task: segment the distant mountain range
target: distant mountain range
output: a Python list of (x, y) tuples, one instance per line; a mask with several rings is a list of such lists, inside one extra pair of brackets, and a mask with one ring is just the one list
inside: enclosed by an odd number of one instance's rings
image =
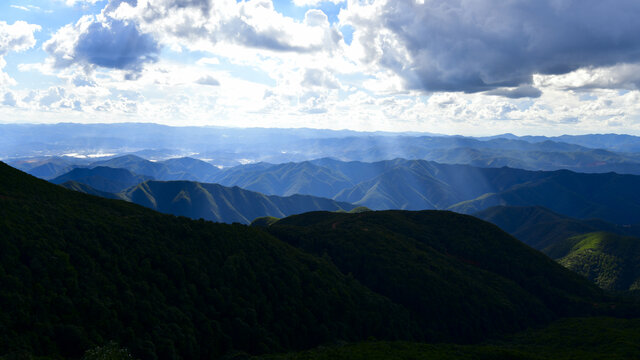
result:
[(580, 220), (561, 215), (542, 207), (514, 207), (496, 206), (473, 215), (485, 220), (494, 223), (524, 242), (548, 255), (566, 267), (588, 278), (607, 290), (625, 291), (627, 290), (640, 291), (640, 225), (630, 226), (620, 226), (600, 220)]
[[(328, 157), (346, 161), (373, 162), (398, 158), (427, 160), (451, 164), (464, 164), (485, 167), (499, 167), (506, 166), (531, 170), (553, 170), (566, 169), (579, 172), (600, 173), (613, 171), (619, 173), (640, 174), (640, 137), (614, 134), (548, 137), (534, 136), (519, 137), (509, 134), (480, 138), (419, 133), (395, 133), (340, 131), (305, 129), (246, 129), (211, 127), (171, 127), (153, 124), (85, 124), (29, 125), (0, 124), (0, 157), (13, 166), (45, 179), (51, 179), (62, 174), (61, 168), (67, 166), (86, 166), (89, 162), (126, 154), (136, 155), (156, 161), (188, 156), (198, 158), (216, 166), (229, 167), (242, 164), (262, 162), (278, 163), (299, 162)], [(167, 170), (155, 169), (154, 174), (135, 172), (162, 180), (189, 180), (209, 182), (198, 169), (183, 169), (184, 176), (180, 177), (174, 169)], [(31, 164), (53, 155), (70, 163), (49, 165), (45, 168), (31, 170)], [(166, 178), (160, 174), (174, 174)]]
[(110, 193), (98, 190), (90, 186), (74, 181), (70, 181), (62, 184), (66, 188), (93, 195), (129, 201), (164, 213), (188, 217), (194, 219), (201, 219), (227, 223), (237, 222), (247, 224), (256, 218), (267, 216), (279, 218), (301, 213), (320, 210), (331, 211), (350, 211), (357, 206), (348, 203), (307, 195), (294, 195), (285, 197), (264, 195), (260, 193), (242, 189), (238, 187), (227, 187), (216, 184), (210, 184), (185, 181), (145, 181), (118, 193)]
[(17, 160), (9, 164), (32, 175), (48, 180), (57, 178), (76, 168), (82, 168), (93, 169), (98, 167), (103, 168), (107, 167), (112, 168), (125, 169), (137, 175), (143, 175), (150, 179), (166, 181), (175, 180), (208, 181), (221, 170), (209, 163), (196, 159), (187, 157), (179, 158), (173, 158), (162, 161), (151, 161), (135, 155), (126, 155), (95, 161), (90, 161), (86, 159), (80, 159), (69, 157), (55, 157)]
[[(596, 218), (618, 224), (640, 224), (640, 176), (611, 173), (599, 174), (577, 173), (565, 170), (555, 171), (529, 171), (505, 167), (499, 168), (483, 168), (466, 165), (447, 165), (428, 161), (398, 159), (371, 163), (342, 161), (326, 158), (298, 163), (271, 164), (263, 163), (245, 165), (221, 170), (201, 161), (188, 158), (174, 159), (161, 162), (152, 162), (133, 155), (129, 155), (89, 164), (87, 168), (76, 168), (52, 181), (56, 183), (71, 181), (83, 183), (97, 191), (117, 193), (150, 178), (169, 180), (198, 177), (228, 187), (236, 186), (251, 191), (275, 196), (309, 195), (378, 210), (393, 209), (419, 210), (430, 209), (446, 209), (469, 214), (497, 205), (522, 206), (542, 206), (564, 215), (582, 219)], [(172, 200), (183, 190), (189, 194), (189, 199), (199, 204), (210, 203), (212, 194), (201, 191), (193, 192), (197, 186), (190, 190), (162, 188), (161, 193), (147, 194), (152, 198), (163, 199), (170, 195)], [(252, 218), (214, 215), (216, 206), (199, 206), (182, 214), (214, 220), (251, 222)], [(313, 206), (301, 208), (305, 211), (344, 209), (345, 205), (332, 204), (327, 208), (318, 207), (316, 201)], [(281, 211), (263, 213), (259, 216), (280, 216), (293, 213), (287, 211), (292, 207), (279, 204)], [(226, 191), (213, 191), (224, 198), (231, 193)], [(153, 201), (145, 201), (146, 206), (158, 209)], [(120, 193), (119, 198), (131, 198)], [(206, 200), (196, 201), (201, 195)], [(173, 212), (178, 210), (163, 210)]]
[(248, 165), (229, 169), (218, 174), (211, 180), (226, 186), (237, 186), (268, 194), (283, 195), (296, 191), (316, 196), (324, 196), (377, 210), (390, 209), (449, 209), (464, 213), (473, 213), (497, 205), (544, 206), (559, 213), (578, 218), (598, 218), (618, 224), (633, 224), (640, 222), (640, 176), (614, 174), (586, 174), (567, 171), (530, 171), (508, 168), (481, 168), (465, 165), (446, 165), (428, 161), (399, 159), (372, 163), (354, 162), (344, 162), (332, 159), (321, 159), (308, 162), (271, 165), (267, 164)]
[(115, 168), (103, 166), (99, 166), (94, 168), (76, 168), (67, 173), (57, 177), (50, 181), (55, 184), (62, 184), (71, 181), (85, 184), (99, 191), (111, 193), (116, 193), (124, 190), (145, 181), (152, 179), (148, 176), (135, 174), (125, 168)]

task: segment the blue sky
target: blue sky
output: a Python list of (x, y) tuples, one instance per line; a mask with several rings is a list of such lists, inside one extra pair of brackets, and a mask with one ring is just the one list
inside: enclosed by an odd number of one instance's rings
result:
[(634, 0), (525, 0), (510, 2), (495, 0), (248, 0), (4, 0), (0, 5), (0, 123), (108, 122), (155, 122), (173, 125), (211, 125), (245, 127), (303, 127), (364, 130), (419, 131), (474, 135), (505, 133), (532, 134), (628, 133), (640, 135), (640, 22), (640, 3)]

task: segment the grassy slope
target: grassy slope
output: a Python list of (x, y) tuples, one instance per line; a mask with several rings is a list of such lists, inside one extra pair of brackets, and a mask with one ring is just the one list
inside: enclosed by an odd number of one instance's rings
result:
[(475, 214), (475, 216), (494, 223), (524, 242), (535, 248), (540, 250), (566, 267), (590, 279), (604, 289), (617, 291), (628, 290), (640, 290), (640, 240), (637, 236), (640, 232), (638, 226), (622, 226), (598, 220), (579, 220), (560, 215), (542, 207), (494, 207)]
[(590, 279), (604, 289), (617, 291), (628, 290), (640, 290), (640, 238), (620, 236), (616, 234), (601, 232), (595, 232), (572, 237), (551, 247), (549, 251), (557, 256), (560, 264)]

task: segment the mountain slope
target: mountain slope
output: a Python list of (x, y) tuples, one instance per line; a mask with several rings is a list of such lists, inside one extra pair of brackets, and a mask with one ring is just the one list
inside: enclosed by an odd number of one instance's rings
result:
[[(308, 195), (323, 196), (380, 210), (387, 209), (449, 209), (464, 213), (474, 213), (492, 206), (502, 205), (517, 206), (543, 206), (561, 214), (578, 218), (599, 218), (618, 224), (640, 223), (640, 176), (610, 173), (602, 174), (588, 174), (565, 171), (531, 171), (509, 168), (482, 168), (465, 165), (450, 165), (421, 160), (397, 159), (373, 163), (343, 162), (332, 159), (320, 159), (310, 162), (278, 165), (260, 164), (237, 167), (223, 171), (220, 175), (226, 185), (250, 186), (259, 187), (271, 194), (280, 195), (297, 191)], [(315, 184), (305, 179), (315, 173), (332, 175), (322, 177), (322, 184)]]
[(581, 174), (568, 171), (555, 171), (547, 174), (544, 178), (514, 185), (507, 189), (496, 193), (489, 193), (475, 199), (463, 202), (450, 207), (451, 210), (464, 213), (474, 213), (492, 206), (500, 205), (519, 206), (542, 206), (562, 214), (579, 218), (598, 218), (618, 224), (629, 224), (640, 223), (640, 192), (636, 190), (640, 187), (640, 176), (626, 175), (621, 175), (613, 173), (601, 174)]
[(634, 237), (627, 237), (615, 234), (602, 232), (595, 232), (569, 238), (550, 247), (548, 251), (556, 256), (560, 264), (588, 278), (604, 289), (617, 291), (640, 290), (640, 238)]
[(208, 181), (221, 171), (220, 169), (204, 161), (188, 157), (174, 158), (162, 161), (150, 161), (135, 155), (125, 155), (106, 160), (91, 163), (89, 167), (105, 166), (115, 168), (124, 168), (136, 174), (141, 174), (161, 181), (182, 180), (199, 181), (204, 182)]
[(473, 214), (474, 216), (494, 224), (530, 246), (544, 252), (546, 248), (575, 235), (602, 231), (615, 233), (623, 235), (640, 236), (640, 225), (629, 225), (623, 226), (596, 219), (581, 220), (562, 215), (540, 206), (495, 206)]
[(77, 168), (50, 181), (55, 184), (62, 184), (66, 182), (71, 181), (82, 183), (102, 192), (112, 193), (116, 193), (143, 182), (151, 179), (149, 176), (137, 175), (126, 169), (120, 168), (115, 168), (101, 166), (92, 168)]
[(541, 207), (494, 207), (475, 214), (475, 216), (495, 224), (524, 242), (546, 254), (568, 268), (588, 278), (606, 290), (637, 290), (640, 286), (640, 271), (638, 267), (640, 263), (640, 225), (630, 226), (622, 226), (599, 220), (581, 220), (563, 216)]
[(215, 176), (212, 180), (226, 186), (239, 186), (246, 189), (272, 195), (288, 196), (295, 194), (305, 194), (330, 198), (343, 189), (355, 185), (348, 178), (329, 169), (315, 165), (310, 162), (303, 162), (299, 163), (288, 163), (275, 165), (267, 164), (259, 164), (233, 168), (222, 172), (219, 176)]
[(68, 181), (61, 184), (60, 185), (65, 188), (82, 193), (101, 197), (109, 199), (124, 200), (128, 200), (120, 194), (111, 193), (107, 192), (100, 191), (86, 184), (74, 181)]
[(48, 180), (52, 179), (70, 171), (74, 168), (86, 163), (86, 161), (75, 158), (53, 156), (51, 157), (37, 158), (17, 159), (9, 162), (10, 165), (37, 177)]
[(168, 168), (172, 178), (158, 179), (159, 180), (190, 180), (195, 181), (208, 182), (217, 174), (222, 170), (204, 161), (188, 157), (183, 157), (179, 158), (173, 158), (159, 162)]
[(267, 227), (271, 234), (290, 244), (313, 254), (331, 259), (339, 268), (370, 288), (409, 309), (414, 317), (427, 326), (426, 337), (433, 340), (442, 340), (453, 337), (459, 340), (473, 340), (481, 333), (513, 330), (570, 313), (591, 311), (593, 305), (580, 299), (597, 299), (600, 295), (594, 286), (536, 251), (524, 245), (496, 227), (472, 217), (449, 212), (427, 211), (416, 212), (398, 211), (384, 211), (353, 214), (316, 212), (293, 216), (278, 221)]
[(0, 314), (0, 355), (28, 358), (32, 355), (57, 358), (79, 358), (87, 348), (114, 339), (140, 359), (216, 358), (235, 349), (255, 353), (291, 351), (338, 340), (357, 341), (369, 337), (410, 339), (419, 326), (408, 317), (407, 311), (343, 275), (327, 261), (301, 252), (263, 232), (246, 226), (218, 224), (165, 215), (125, 202), (98, 198), (65, 189), (27, 175), (0, 163), (0, 300), (3, 310)]
[(231, 188), (216, 184), (211, 184), (183, 181), (160, 182), (156, 181), (147, 181), (125, 191), (120, 195), (132, 202), (165, 213), (189, 217), (195, 219), (203, 218), (209, 220), (228, 223), (237, 222), (248, 224), (255, 218), (266, 216), (280, 217), (316, 210), (336, 211), (341, 210), (348, 211), (356, 207), (355, 205), (307, 195), (295, 195), (287, 197), (269, 196), (235, 187)]

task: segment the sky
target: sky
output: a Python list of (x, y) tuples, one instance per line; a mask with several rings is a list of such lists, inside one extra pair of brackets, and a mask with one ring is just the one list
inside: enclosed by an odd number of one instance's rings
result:
[(0, 123), (81, 123), (152, 122), (170, 125), (207, 125), (241, 127), (300, 127), (370, 131), (418, 131), (449, 134), (490, 135), (505, 133), (543, 135), (598, 133), (640, 134), (640, 1), (632, 0), (247, 0), (5, 0), (0, 3)]

